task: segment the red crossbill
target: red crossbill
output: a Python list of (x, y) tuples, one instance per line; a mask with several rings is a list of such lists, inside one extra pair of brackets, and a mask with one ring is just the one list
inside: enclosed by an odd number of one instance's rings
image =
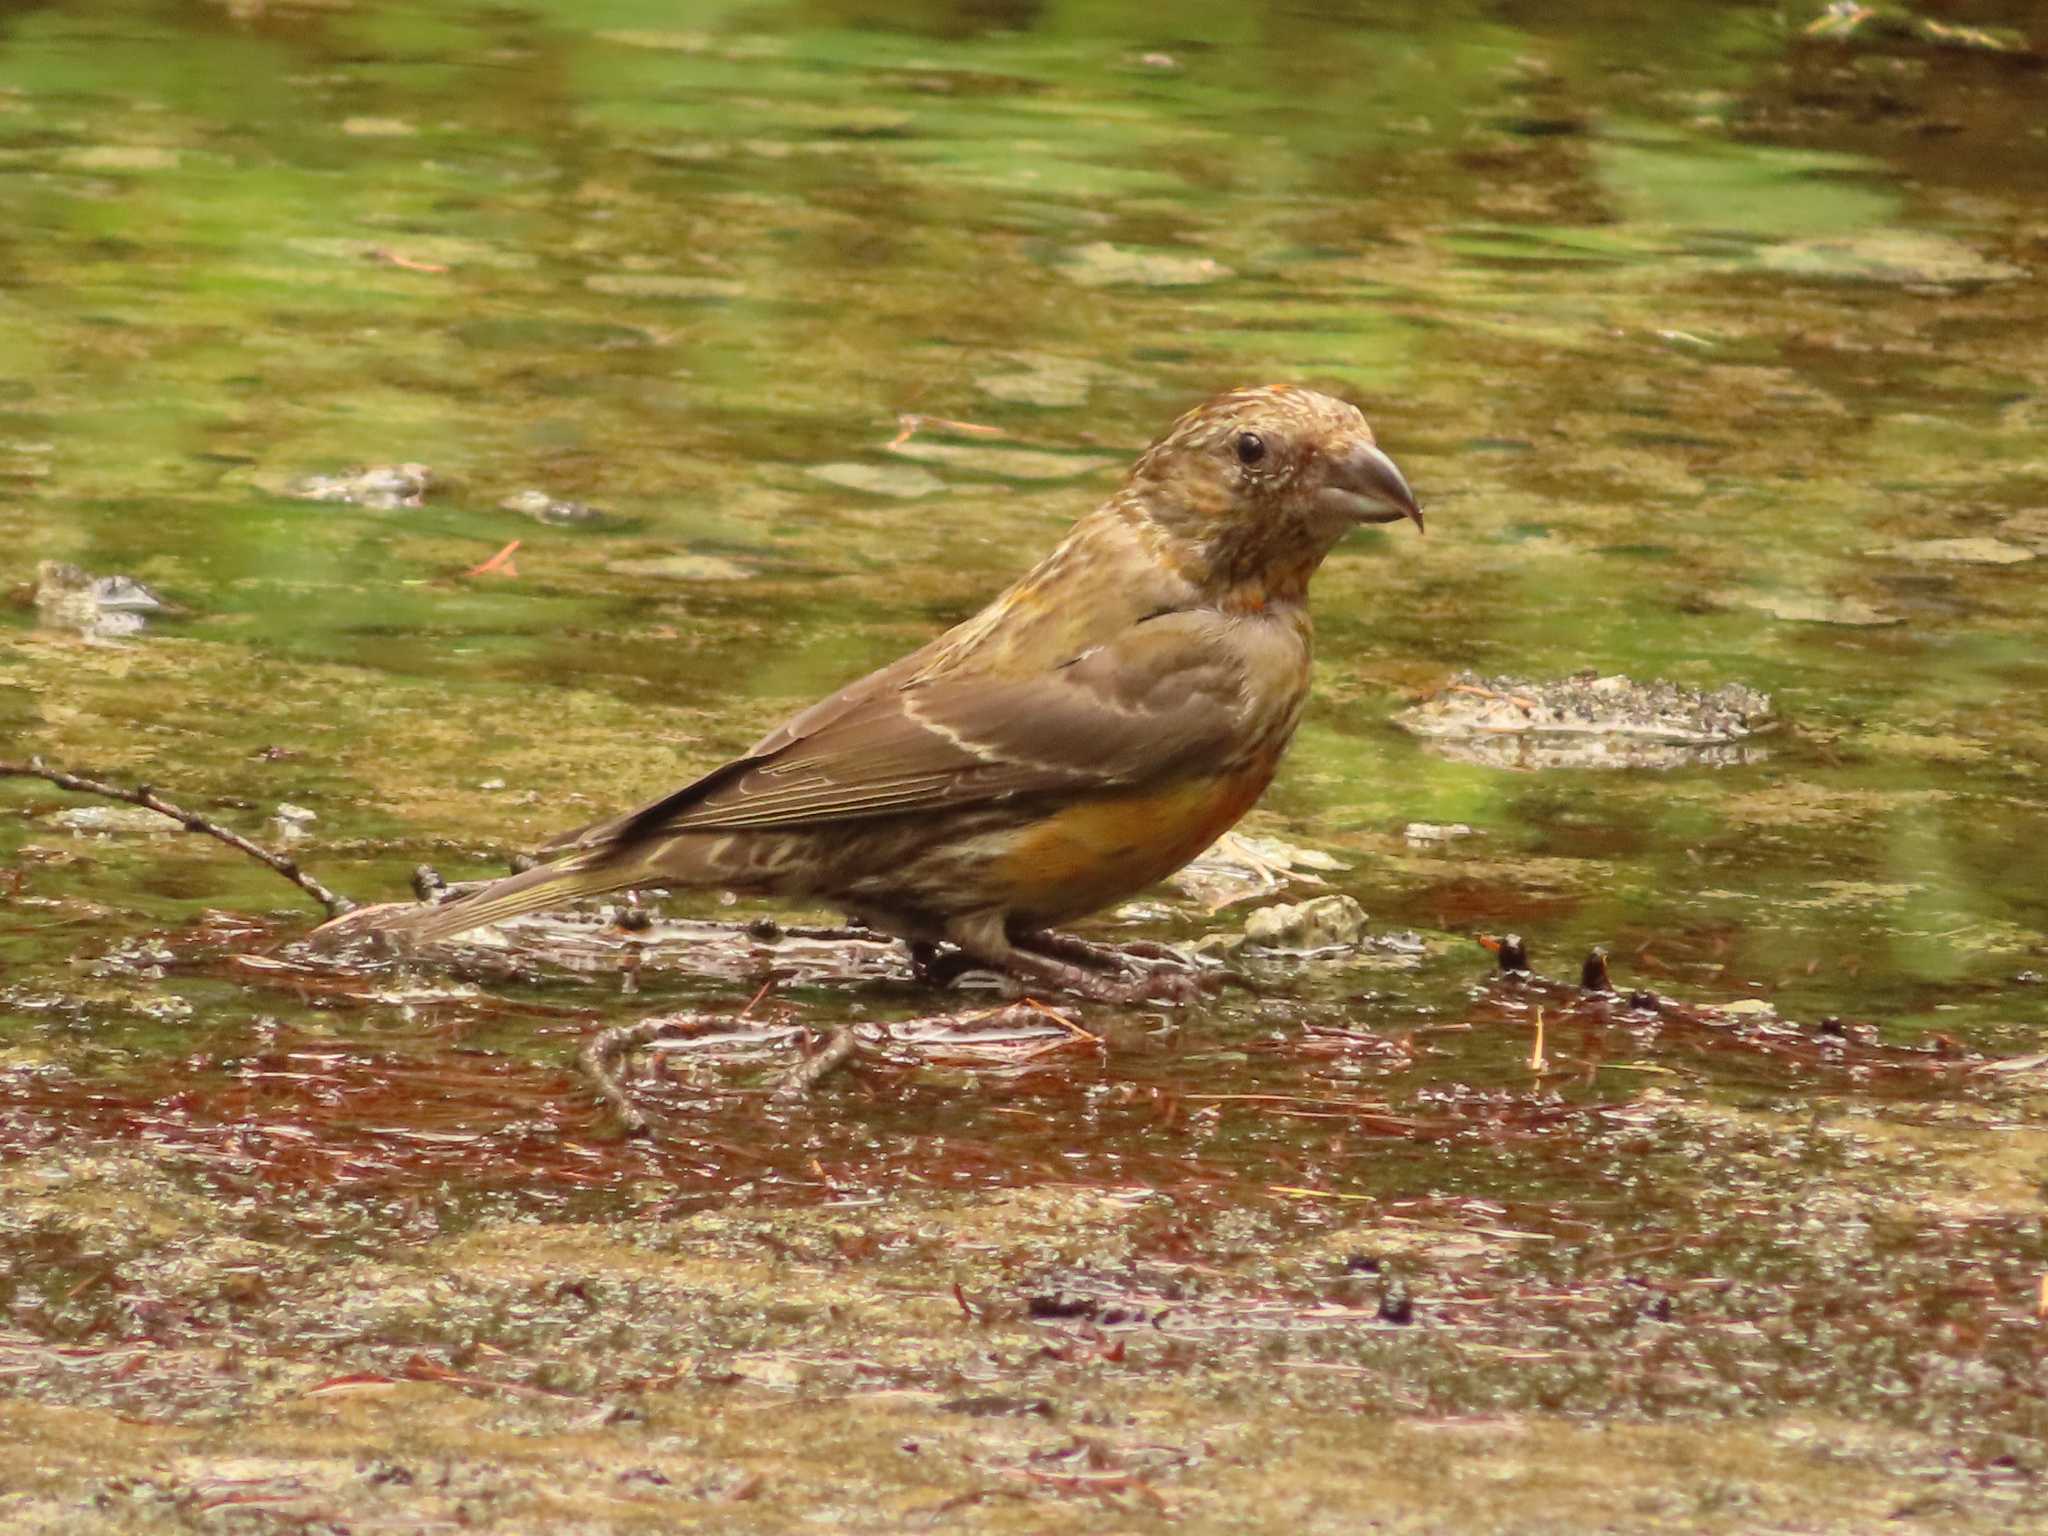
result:
[(341, 923), (423, 942), (587, 895), (636, 886), (705, 887), (837, 907), (930, 958), (942, 944), (1013, 979), (1105, 999), (1179, 994), (1187, 980), (1050, 931), (1150, 886), (1191, 860), (1247, 812), (1267, 787), (1301, 717), (1311, 677), (1307, 583), (1333, 545), (1358, 522), (1423, 521), (1412, 491), (1354, 406), (1302, 387), (1235, 389), (1187, 413), (1137, 460), (1121, 486), (1039, 563), (971, 619), (780, 724), (746, 753), (648, 805), (557, 839), (554, 860), (433, 908), (386, 909)]

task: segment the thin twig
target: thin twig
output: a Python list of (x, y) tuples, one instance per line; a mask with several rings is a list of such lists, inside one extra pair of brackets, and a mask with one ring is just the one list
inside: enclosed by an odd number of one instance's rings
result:
[(1098, 1045), (1104, 1044), (1102, 1037), (1086, 1029), (1064, 1015), (1030, 997), (1026, 997), (1019, 1000), (1021, 1006), (1050, 1020), (1066, 1031), (1070, 1038), (1076, 1038)]
[(446, 272), (450, 269), (445, 265), (409, 257), (399, 252), (383, 247), (377, 247), (366, 253), (370, 259), (378, 260), (408, 271), (438, 274)]
[(930, 426), (970, 436), (1000, 438), (1008, 435), (1003, 429), (993, 426), (913, 413), (905, 413), (898, 416), (899, 432), (886, 446), (894, 450), (912, 437), (921, 427)]
[(331, 919), (355, 910), (357, 903), (335, 893), (300, 868), (294, 859), (268, 852), (224, 826), (158, 797), (146, 784), (130, 790), (47, 767), (38, 756), (23, 762), (0, 761), (0, 777), (30, 777), (43, 779), (69, 791), (100, 796), (141, 807), (177, 821), (191, 831), (203, 833), (263, 863), (320, 903)]
[[(589, 1039), (579, 1052), (579, 1063), (599, 1096), (616, 1114), (630, 1137), (651, 1136), (652, 1124), (623, 1084), (620, 1066), (626, 1054), (664, 1037), (698, 1035), (722, 1023), (737, 1022), (712, 1016), (682, 1016), (668, 1015), (606, 1028)], [(797, 1063), (783, 1078), (771, 1095), (779, 1103), (804, 1098), (827, 1076), (844, 1065), (858, 1052), (858, 1042), (851, 1027), (839, 1026), (832, 1031), (818, 1053)]]
[(649, 1118), (634, 1102), (622, 1083), (618, 1065), (627, 1052), (671, 1033), (688, 1034), (703, 1030), (712, 1020), (658, 1016), (630, 1024), (607, 1027), (587, 1041), (578, 1056), (581, 1064), (601, 1099), (612, 1108), (631, 1137), (651, 1135)]
[(852, 1028), (842, 1025), (834, 1028), (821, 1049), (814, 1055), (800, 1062), (788, 1072), (772, 1094), (773, 1101), (788, 1102), (804, 1098), (825, 1078), (851, 1060), (859, 1046)]

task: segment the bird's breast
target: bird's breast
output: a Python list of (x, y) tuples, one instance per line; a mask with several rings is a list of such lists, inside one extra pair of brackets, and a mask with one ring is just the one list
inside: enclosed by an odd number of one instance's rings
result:
[(1219, 772), (1190, 774), (1163, 785), (1078, 799), (1006, 832), (988, 865), (997, 902), (1028, 922), (1051, 924), (1066, 921), (1137, 893), (1180, 869), (1243, 817), (1269, 785), (1281, 754), (1277, 748)]

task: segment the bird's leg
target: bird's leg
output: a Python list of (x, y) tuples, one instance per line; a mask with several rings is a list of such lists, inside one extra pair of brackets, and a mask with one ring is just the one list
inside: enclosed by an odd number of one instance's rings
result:
[(940, 989), (948, 988), (964, 973), (975, 968), (978, 963), (975, 958), (957, 949), (942, 950), (937, 943), (923, 940), (908, 940), (913, 981)]
[(1093, 957), (1106, 955), (1121, 980), (1089, 968), (1069, 957), (1077, 952), (1051, 953), (1035, 944), (1050, 935), (1030, 934), (1030, 948), (1013, 942), (1001, 912), (985, 911), (956, 917), (947, 924), (947, 936), (968, 958), (1019, 983), (1036, 982), (1097, 1001), (1124, 1003), (1139, 1001), (1192, 1001), (1203, 995), (1199, 982), (1190, 974), (1153, 970), (1132, 978), (1117, 953), (1059, 935), (1060, 943), (1075, 945)]

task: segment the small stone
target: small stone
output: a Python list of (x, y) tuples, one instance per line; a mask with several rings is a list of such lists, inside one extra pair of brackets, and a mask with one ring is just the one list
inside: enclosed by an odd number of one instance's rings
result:
[(94, 577), (77, 566), (52, 560), (38, 564), (35, 601), (41, 627), (71, 631), (92, 640), (111, 640), (135, 634), (144, 629), (147, 616), (165, 608), (163, 600), (149, 588), (125, 575)]
[(1212, 852), (1221, 853), (1233, 838), (1240, 853), (1275, 870), (1292, 873), (1304, 870), (1331, 872), (1345, 870), (1348, 866), (1324, 850), (1289, 844), (1278, 838), (1232, 833), (1212, 848)]
[(1825, 624), (1848, 627), (1884, 627), (1904, 622), (1903, 617), (1858, 598), (1786, 593), (1739, 592), (1726, 595), (1731, 602), (1788, 622)]
[(1000, 401), (1044, 408), (1066, 408), (1082, 406), (1095, 386), (1108, 380), (1108, 372), (1093, 362), (1049, 354), (1022, 353), (1009, 356), (1018, 371), (994, 373), (977, 378), (975, 384), (982, 392)]
[(363, 138), (404, 138), (416, 136), (419, 129), (402, 119), (370, 116), (353, 116), (343, 120), (341, 125), (343, 133), (349, 136)]
[(1912, 288), (1976, 287), (2025, 277), (2022, 268), (1983, 256), (1956, 239), (1935, 234), (1902, 230), (1875, 230), (1863, 234), (1786, 242), (1765, 248), (1757, 254), (1758, 264), (1767, 270), (1794, 277), (1891, 285)]
[(296, 841), (305, 837), (312, 823), (318, 819), (316, 813), (303, 807), (283, 801), (275, 809), (271, 822), (280, 840), (286, 842)]
[(754, 572), (738, 562), (715, 555), (687, 553), (662, 556), (609, 561), (605, 568), (613, 574), (691, 582), (735, 581), (749, 578)]
[(48, 818), (51, 824), (76, 833), (119, 833), (166, 834), (181, 830), (178, 821), (140, 807), (86, 806), (57, 811)]
[(2007, 539), (2028, 545), (2038, 551), (2048, 547), (2048, 506), (2024, 508), (1999, 524), (1998, 534)]
[(1122, 247), (1106, 242), (1095, 242), (1073, 250), (1061, 269), (1073, 280), (1089, 286), (1130, 285), (1152, 287), (1196, 286), (1234, 277), (1233, 270), (1211, 258), (1175, 252)]
[(1462, 823), (1448, 824), (1434, 824), (1419, 822), (1411, 822), (1404, 827), (1403, 838), (1411, 844), (1420, 845), (1440, 844), (1459, 839), (1476, 835), (1474, 829), (1470, 825)]
[(881, 466), (856, 463), (834, 463), (809, 467), (806, 474), (836, 486), (869, 494), (904, 499), (916, 499), (945, 490), (945, 482), (927, 471), (908, 465)]
[(1188, 955), (1198, 960), (1208, 959), (1227, 960), (1243, 949), (1247, 942), (1247, 934), (1235, 932), (1212, 932), (1203, 936), (1187, 946)]
[(173, 169), (179, 164), (179, 153), (176, 149), (147, 145), (98, 145), (63, 150), (57, 162), (67, 169), (86, 171), (156, 171)]
[(1258, 909), (1250, 915), (1244, 928), (1247, 943), (1263, 948), (1307, 951), (1355, 945), (1366, 936), (1368, 917), (1361, 905), (1349, 895), (1330, 895), (1295, 904), (1279, 904)]
[(577, 501), (559, 500), (536, 488), (528, 488), (503, 498), (499, 503), (500, 508), (521, 514), (547, 526), (589, 525), (604, 521), (605, 514), (592, 506)]
[(1384, 1283), (1377, 1310), (1377, 1316), (1380, 1321), (1397, 1326), (1405, 1326), (1413, 1322), (1413, 1303), (1408, 1287), (1397, 1279), (1389, 1279)]
[(1995, 565), (2021, 563), (2035, 559), (2035, 552), (2023, 546), (1987, 536), (1973, 536), (1900, 542), (1880, 552), (1913, 562), (1934, 562)]
[(1322, 850), (1292, 846), (1276, 838), (1260, 838), (1229, 831), (1203, 854), (1172, 877), (1170, 883), (1178, 890), (1201, 901), (1212, 912), (1249, 897), (1270, 893), (1288, 881), (1312, 885), (1328, 884), (1315, 871), (1337, 871), (1346, 866)]
[(339, 475), (307, 475), (288, 485), (286, 493), (299, 499), (355, 505), (381, 510), (421, 506), (432, 477), (428, 467), (418, 463), (404, 463), (395, 465), (375, 466)]
[(1711, 691), (1658, 679), (1644, 684), (1619, 673), (1603, 676), (1589, 669), (1548, 682), (1462, 673), (1432, 697), (1396, 715), (1394, 722), (1456, 759), (1523, 771), (1553, 767), (1663, 767), (1736, 758), (1724, 750), (1774, 723), (1769, 696), (1733, 682)]

